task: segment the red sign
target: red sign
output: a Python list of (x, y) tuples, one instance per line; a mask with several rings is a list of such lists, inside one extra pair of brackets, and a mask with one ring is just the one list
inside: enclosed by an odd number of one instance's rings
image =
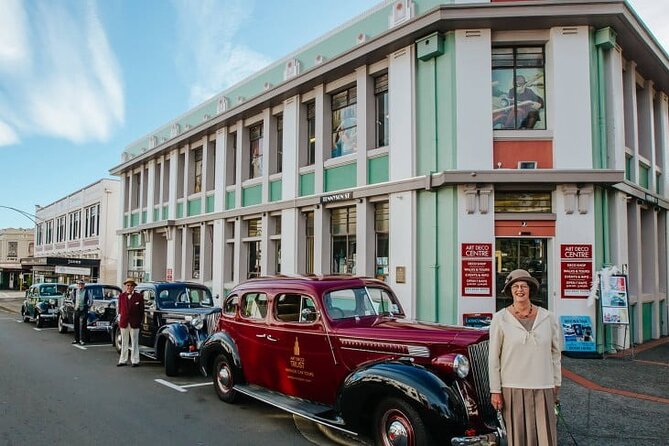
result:
[(173, 281), (173, 272), (172, 268), (167, 268), (166, 271), (166, 281)]
[(492, 248), (492, 244), (488, 243), (463, 243), (461, 246), (461, 254), (462, 258), (493, 258)]
[(492, 260), (474, 260), (462, 259), (462, 296), (481, 296), (488, 297), (492, 296), (492, 273), (493, 267)]
[(592, 245), (588, 244), (570, 244), (568, 245), (561, 245), (560, 249), (561, 253), (561, 280), (562, 298), (586, 298), (589, 296), (593, 279)]

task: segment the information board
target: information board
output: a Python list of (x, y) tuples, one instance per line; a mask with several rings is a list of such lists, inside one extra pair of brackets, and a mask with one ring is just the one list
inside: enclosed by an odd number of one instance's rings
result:
[(602, 314), (602, 320), (604, 324), (612, 324), (629, 325), (629, 305), (627, 283), (627, 277), (624, 275), (611, 275), (600, 283)]
[(564, 350), (568, 352), (596, 352), (595, 332), (589, 315), (562, 315), (560, 319), (563, 334), (564, 346)]

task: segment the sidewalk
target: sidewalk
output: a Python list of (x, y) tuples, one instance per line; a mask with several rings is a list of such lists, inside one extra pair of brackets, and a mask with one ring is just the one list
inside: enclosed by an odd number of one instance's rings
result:
[(2, 290), (0, 293), (0, 311), (3, 310), (12, 313), (20, 314), (22, 304), (25, 298), (25, 291), (20, 291)]

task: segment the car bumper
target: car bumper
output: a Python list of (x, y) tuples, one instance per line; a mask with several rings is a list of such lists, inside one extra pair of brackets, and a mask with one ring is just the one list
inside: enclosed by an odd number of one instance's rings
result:
[(451, 446), (494, 446), (505, 445), (507, 444), (505, 436), (503, 437), (496, 433), (484, 434), (486, 435), (469, 436), (455, 437), (451, 439)]
[(87, 330), (91, 332), (98, 332), (111, 333), (112, 328), (111, 325), (87, 325)]
[(179, 354), (180, 358), (193, 360), (197, 360), (199, 358), (200, 354), (199, 352), (180, 352)]
[(38, 313), (39, 317), (42, 319), (56, 319), (58, 316), (58, 314), (56, 313)]

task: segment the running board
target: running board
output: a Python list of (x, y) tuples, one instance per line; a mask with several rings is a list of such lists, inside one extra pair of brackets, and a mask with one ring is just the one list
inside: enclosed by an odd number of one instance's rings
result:
[(342, 417), (336, 416), (330, 406), (314, 403), (304, 400), (284, 395), (255, 385), (240, 384), (233, 387), (236, 391), (283, 410), (311, 421), (318, 423), (345, 433), (357, 437), (358, 433), (347, 429)]

